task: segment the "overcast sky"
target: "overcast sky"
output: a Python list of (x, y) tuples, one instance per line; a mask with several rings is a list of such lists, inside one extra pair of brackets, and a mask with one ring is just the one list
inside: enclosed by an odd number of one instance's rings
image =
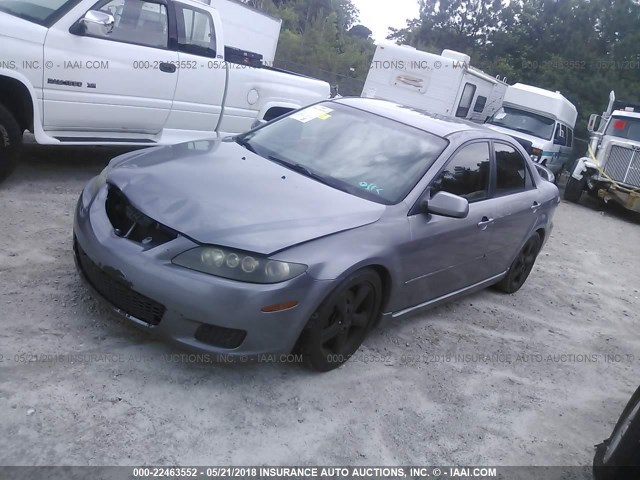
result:
[(412, 19), (418, 17), (419, 9), (417, 0), (352, 0), (360, 12), (360, 23), (366, 26), (373, 31), (373, 37), (378, 42), (384, 40), (388, 34), (388, 27), (403, 28), (406, 24), (406, 19)]

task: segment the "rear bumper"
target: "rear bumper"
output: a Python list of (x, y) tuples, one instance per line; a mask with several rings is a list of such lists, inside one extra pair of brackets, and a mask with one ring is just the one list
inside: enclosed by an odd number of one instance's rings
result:
[[(142, 245), (116, 236), (104, 209), (106, 191), (104, 187), (89, 206), (84, 206), (82, 196), (79, 200), (74, 223), (74, 245), (76, 263), (85, 281), (120, 314), (138, 327), (194, 350), (236, 356), (252, 356), (264, 354), (285, 354), (291, 351), (307, 321), (332, 288), (332, 282), (316, 280), (305, 274), (283, 283), (274, 285), (251, 284), (229, 280), (189, 270), (172, 264), (171, 259), (196, 245), (182, 236), (165, 244), (146, 250)], [(274, 313), (264, 313), (260, 310), (265, 306), (279, 304), (295, 300), (299, 304), (291, 309)]]

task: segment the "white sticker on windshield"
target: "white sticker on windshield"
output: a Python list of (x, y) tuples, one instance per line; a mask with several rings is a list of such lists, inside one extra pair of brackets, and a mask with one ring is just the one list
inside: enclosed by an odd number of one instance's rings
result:
[(496, 121), (497, 120), (501, 120), (505, 118), (507, 113), (501, 112), (497, 114), (495, 116)]
[(325, 120), (331, 117), (330, 113), (333, 109), (320, 105), (316, 105), (300, 111), (293, 114), (289, 117), (302, 123), (306, 123), (312, 120), (316, 119), (320, 119)]

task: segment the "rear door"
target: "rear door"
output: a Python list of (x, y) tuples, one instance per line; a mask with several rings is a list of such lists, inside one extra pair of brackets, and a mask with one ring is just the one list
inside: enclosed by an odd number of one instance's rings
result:
[(222, 26), (218, 17), (205, 8), (200, 8), (177, 2), (172, 2), (176, 17), (179, 57), (179, 66), (178, 83), (174, 98), (172, 111), (166, 127), (170, 129), (211, 132), (215, 131), (221, 116), (227, 76), (227, 66), (224, 60), (224, 39), (222, 33)]
[(538, 212), (542, 206), (538, 191), (535, 186), (531, 172), (526, 161), (519, 151), (512, 145), (500, 142), (493, 142), (495, 173), (494, 180), (495, 184), (494, 191), (495, 221), (490, 240), (489, 258), (492, 275), (497, 275), (507, 270), (521, 247), (531, 234), (536, 223)]
[(86, 29), (73, 35), (69, 29), (78, 18), (58, 22), (48, 33), (44, 48), (45, 71), (44, 76), (44, 126), (46, 130), (157, 133), (163, 129), (169, 115), (178, 78), (176, 67), (178, 53), (169, 49), (169, 23), (167, 6), (165, 0), (100, 0), (91, 9), (114, 15), (115, 24), (110, 34), (94, 24), (87, 24)]

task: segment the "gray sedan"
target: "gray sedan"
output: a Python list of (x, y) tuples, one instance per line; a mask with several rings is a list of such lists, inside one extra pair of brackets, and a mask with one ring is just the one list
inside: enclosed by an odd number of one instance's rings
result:
[(493, 285), (510, 294), (523, 286), (552, 228), (552, 217), (560, 199), (556, 186), (542, 178), (522, 147), (511, 138), (477, 125), (438, 118), (410, 108), (378, 100), (347, 98), (315, 104), (237, 137), (147, 149), (118, 156), (86, 186), (78, 202), (74, 227), (74, 248), (78, 267), (89, 284), (117, 310), (133, 323), (198, 351), (236, 356), (282, 355), (296, 350), (314, 370), (327, 371), (347, 362), (381, 318), (401, 316)]

